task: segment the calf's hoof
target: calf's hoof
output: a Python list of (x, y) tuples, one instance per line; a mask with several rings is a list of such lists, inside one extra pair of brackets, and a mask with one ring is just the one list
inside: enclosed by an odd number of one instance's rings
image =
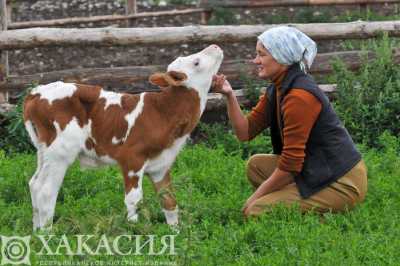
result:
[(131, 214), (133, 215), (128, 215), (127, 218), (129, 222), (134, 222), (134, 223), (138, 222), (138, 214)]

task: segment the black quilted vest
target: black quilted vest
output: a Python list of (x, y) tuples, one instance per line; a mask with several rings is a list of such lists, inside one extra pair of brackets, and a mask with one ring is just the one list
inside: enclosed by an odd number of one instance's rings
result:
[[(292, 88), (297, 88), (305, 90), (313, 94), (322, 103), (322, 109), (310, 133), (305, 150), (305, 160), (301, 172), (294, 178), (302, 198), (306, 198), (326, 187), (344, 175), (356, 165), (361, 160), (361, 156), (348, 132), (344, 127), (336, 114), (327, 97), (310, 75), (304, 73), (297, 64), (291, 66), (282, 82), (281, 88), (280, 107), (282, 107), (282, 103), (284, 98)], [(281, 138), (281, 134), (277, 119), (276, 108), (276, 88), (273, 84), (267, 88), (266, 94), (268, 102), (266, 112), (271, 123), (270, 129), (274, 154), (281, 154), (284, 142)], [(284, 123), (281, 108), (280, 123), (284, 129)]]

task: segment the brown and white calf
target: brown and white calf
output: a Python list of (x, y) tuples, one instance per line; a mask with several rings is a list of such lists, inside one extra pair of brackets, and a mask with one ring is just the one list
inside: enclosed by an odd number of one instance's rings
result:
[(39, 86), (33, 89), (24, 101), (24, 115), (25, 125), (31, 139), (37, 150), (37, 169), (29, 183), (33, 208), (33, 229), (51, 227), (57, 198), (67, 168), (78, 158), (83, 167), (94, 167), (110, 164), (118, 164), (123, 172), (125, 187), (125, 201), (129, 221), (138, 221), (137, 204), (142, 198), (142, 179), (145, 173), (149, 175), (157, 191), (163, 190), (160, 196), (167, 223), (173, 225), (178, 224), (178, 208), (172, 191), (169, 170), (189, 135), (196, 125), (205, 107), (213, 75), (217, 73), (223, 58), (223, 52), (217, 45), (211, 45), (198, 53), (178, 58), (169, 65), (166, 73), (155, 73), (149, 78), (150, 82), (161, 87), (161, 92), (146, 92), (136, 95), (117, 93), (103, 90), (102, 87), (59, 82)]

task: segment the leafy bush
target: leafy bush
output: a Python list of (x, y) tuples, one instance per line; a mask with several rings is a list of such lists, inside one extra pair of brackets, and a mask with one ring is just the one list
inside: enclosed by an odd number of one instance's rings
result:
[(382, 40), (373, 42), (372, 45), (373, 49), (376, 54), (376, 59), (367, 64), (368, 57), (363, 58), (363, 63), (359, 71), (353, 73), (347, 69), (344, 63), (337, 61), (333, 64), (334, 70), (333, 82), (337, 83), (337, 97), (334, 103), (335, 108), (356, 142), (364, 142), (371, 146), (377, 145), (379, 136), (386, 130), (393, 135), (399, 135), (400, 131), (400, 66), (393, 61), (393, 55), (391, 42), (386, 36)]
[(269, 85), (265, 80), (257, 79), (248, 75), (249, 74), (241, 73), (240, 77), (244, 82), (243, 90), (244, 88), (246, 97), (250, 102), (250, 106), (255, 106), (259, 99), (262, 94), (262, 89), (264, 89)]
[(19, 97), (15, 108), (5, 115), (5, 126), (0, 129), (0, 148), (8, 153), (15, 152), (29, 152), (33, 151), (33, 147), (30, 141), (30, 139), (24, 125), (23, 114), (23, 102), (25, 97), (32, 87), (28, 87)]

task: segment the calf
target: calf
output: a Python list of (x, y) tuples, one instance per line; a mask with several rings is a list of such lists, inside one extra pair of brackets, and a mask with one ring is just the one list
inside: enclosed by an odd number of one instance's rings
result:
[(24, 119), (26, 128), (37, 151), (37, 169), (29, 183), (33, 210), (33, 229), (51, 227), (57, 196), (68, 167), (79, 157), (81, 167), (95, 167), (111, 164), (118, 164), (124, 176), (125, 198), (129, 221), (138, 221), (137, 205), (142, 198), (142, 181), (144, 174), (148, 174), (161, 198), (161, 203), (168, 225), (178, 225), (178, 209), (171, 187), (170, 168), (189, 135), (196, 125), (205, 107), (213, 75), (217, 73), (223, 58), (223, 52), (217, 45), (211, 45), (200, 52), (186, 57), (179, 57), (169, 65), (166, 73), (156, 73), (150, 76), (150, 82), (161, 87), (161, 92), (145, 92), (135, 95), (117, 93), (104, 90), (100, 87), (70, 83), (57, 82), (36, 87), (26, 98), (24, 104)]

